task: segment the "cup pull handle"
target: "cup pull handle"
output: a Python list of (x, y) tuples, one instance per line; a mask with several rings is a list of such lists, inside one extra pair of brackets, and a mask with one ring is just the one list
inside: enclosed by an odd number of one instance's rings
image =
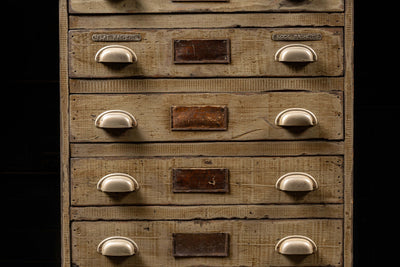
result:
[(278, 126), (287, 127), (306, 127), (315, 126), (318, 122), (317, 117), (310, 111), (305, 109), (299, 108), (291, 108), (283, 111), (278, 114), (275, 120), (275, 124)]
[(118, 236), (115, 236), (107, 238), (100, 242), (97, 248), (97, 252), (105, 256), (132, 256), (136, 254), (138, 250), (138, 247), (134, 241), (126, 237)]
[(134, 128), (137, 126), (137, 122), (135, 118), (129, 113), (125, 111), (121, 110), (110, 110), (102, 113), (96, 118), (95, 123), (96, 127), (103, 128), (114, 128), (123, 129)]
[(114, 193), (133, 192), (139, 190), (139, 185), (137, 181), (131, 176), (127, 174), (121, 173), (115, 173), (104, 176), (100, 179), (97, 184), (97, 188), (99, 191), (106, 192)]
[(99, 50), (98, 51), (95, 56), (95, 61), (101, 63), (123, 63), (127, 64), (136, 62), (137, 61), (137, 57), (133, 50), (125, 46), (117, 45), (111, 45), (103, 47)]
[(281, 62), (294, 63), (298, 62), (299, 63), (309, 63), (317, 61), (317, 55), (315, 51), (310, 47), (306, 45), (300, 44), (290, 44), (280, 48), (276, 53), (275, 56), (275, 61)]
[(313, 240), (307, 237), (299, 235), (292, 235), (294, 236), (289, 236), (285, 237), (278, 241), (278, 242), (275, 247), (275, 251), (276, 251), (281, 254), (286, 255), (310, 255), (316, 252), (317, 251), (317, 247)]
[(306, 173), (298, 172), (291, 172), (293, 173), (288, 173), (282, 176), (277, 180), (276, 185), (275, 185), (277, 189), (284, 191), (291, 192), (304, 192), (313, 191), (317, 189), (318, 187), (317, 181), (310, 175)]

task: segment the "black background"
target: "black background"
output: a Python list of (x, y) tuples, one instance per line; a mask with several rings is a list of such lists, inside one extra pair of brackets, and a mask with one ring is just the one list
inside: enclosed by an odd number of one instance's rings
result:
[[(56, 0), (43, 2), (7, 0), (2, 2), (2, 26), (0, 33), (2, 38), (1, 105), (0, 137), (2, 158), (0, 166), (2, 217), (2, 240), (4, 244), (0, 258), (0, 266), (60, 266), (60, 232), (59, 121), (59, 81), (58, 4)], [(397, 171), (398, 127), (400, 107), (396, 93), (399, 89), (396, 79), (398, 65), (395, 53), (397, 39), (396, 16), (388, 12), (392, 9), (387, 5), (385, 10), (378, 9), (379, 3), (360, 1), (355, 2), (355, 141), (354, 266), (395, 266), (382, 261), (398, 256), (388, 252), (388, 244), (385, 244), (396, 231), (394, 227), (397, 217), (397, 196), (396, 183), (399, 178)]]

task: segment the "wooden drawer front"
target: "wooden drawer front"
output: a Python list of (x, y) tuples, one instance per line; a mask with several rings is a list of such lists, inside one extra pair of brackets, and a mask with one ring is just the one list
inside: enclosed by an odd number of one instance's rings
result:
[[(253, 204), (276, 203), (343, 203), (343, 164), (342, 157), (334, 156), (324, 156), (318, 157), (253, 157), (249, 158), (229, 157), (203, 158), (142, 158), (138, 159), (96, 158), (71, 158), (71, 202), (74, 206), (97, 205), (116, 205), (125, 204), (156, 205), (174, 204), (179, 205), (214, 204)], [(176, 170), (200, 169), (219, 170), (229, 174), (228, 178), (210, 180), (210, 184), (218, 188), (213, 191), (211, 186), (204, 188), (203, 184), (199, 185), (199, 191), (192, 184), (191, 192), (183, 192), (174, 182)], [(137, 191), (128, 193), (107, 193), (97, 190), (97, 183), (102, 177), (114, 173), (123, 173), (128, 174), (135, 178), (141, 188)], [(275, 184), (280, 177), (290, 172), (302, 172), (311, 175), (317, 182), (319, 188), (310, 192), (284, 192), (275, 188)], [(220, 186), (218, 181), (223, 185), (226, 179), (228, 186)]]
[[(290, 140), (313, 139), (328, 139), (337, 140), (343, 138), (343, 105), (341, 92), (332, 93), (275, 92), (256, 94), (144, 94), (122, 95), (71, 95), (71, 142), (136, 142), (159, 141), (193, 141), (210, 140), (214, 141), (233, 140)], [(201, 117), (193, 116), (188, 127), (181, 129), (171, 122), (177, 118), (171, 110), (174, 106), (187, 107), (206, 107), (211, 106), (224, 107), (217, 118), (221, 122), (211, 129), (205, 130), (200, 128), (192, 129), (189, 126), (198, 123), (205, 125), (214, 121), (207, 116)], [(137, 120), (137, 127), (129, 129), (105, 129), (96, 127), (95, 121), (98, 116), (107, 110), (122, 110), (131, 114)], [(275, 124), (276, 117), (283, 111), (292, 108), (301, 108), (311, 111), (316, 117), (318, 121), (315, 126), (305, 127), (282, 127)]]
[[(152, 221), (72, 222), (72, 262), (77, 266), (133, 266), (159, 267), (172, 266), (230, 266), (320, 266), (342, 266), (342, 235), (343, 229), (341, 220), (263, 220), (259, 221), (235, 220), (220, 220), (216, 221)], [(214, 233), (223, 233), (229, 236), (228, 243), (228, 256), (210, 257), (174, 257), (173, 242), (173, 235), (178, 233)], [(303, 235), (313, 240), (318, 248), (316, 253), (306, 256), (286, 256), (275, 252), (275, 246), (278, 240), (291, 235)], [(103, 256), (95, 250), (102, 240), (112, 236), (122, 236), (132, 239), (137, 245), (139, 251), (136, 255), (128, 257), (111, 257)]]
[(310, 1), (281, 0), (277, 1), (251, 0), (244, 1), (238, 0), (204, 0), (200, 1), (186, 0), (154, 0), (150, 1), (146, 0), (123, 0), (119, 1), (103, 0), (70, 0), (70, 13), (153, 13), (200, 12), (219, 12), (254, 11), (258, 12), (265, 11), (326, 11), (328, 12), (343, 11), (343, 0)]
[[(243, 28), (241, 29), (201, 29), (143, 30), (135, 29), (118, 31), (114, 30), (74, 30), (70, 31), (70, 77), (77, 78), (84, 78), (151, 77), (225, 77), (250, 76), (254, 77), (267, 76), (339, 76), (343, 74), (343, 33), (341, 28), (290, 28), (282, 29), (260, 28)], [(316, 62), (304, 64), (300, 63), (284, 63), (275, 61), (275, 55), (279, 49), (290, 44), (301, 44), (306, 45), (313, 49), (317, 56)], [(122, 45), (132, 50), (137, 57), (137, 61), (130, 64), (108, 64), (96, 62), (95, 57), (99, 50), (110, 45)]]

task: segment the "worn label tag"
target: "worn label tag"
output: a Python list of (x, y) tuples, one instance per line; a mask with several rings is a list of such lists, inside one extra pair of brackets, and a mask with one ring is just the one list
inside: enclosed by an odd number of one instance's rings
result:
[(216, 168), (184, 169), (178, 168), (173, 170), (172, 174), (173, 180), (173, 192), (176, 193), (218, 193), (225, 193), (229, 192), (229, 170), (224, 168), (220, 169)]
[(277, 41), (315, 41), (322, 40), (322, 34), (320, 33), (279, 33), (277, 34), (273, 34), (272, 36), (272, 40)]
[(230, 39), (224, 39), (222, 40), (173, 40), (174, 52), (174, 63), (179, 64), (186, 63), (191, 64), (214, 63), (219, 63), (230, 64)]
[(229, 233), (173, 233), (173, 256), (176, 257), (229, 257)]
[(227, 106), (221, 105), (223, 106), (171, 106), (171, 130), (184, 130), (189, 131), (210, 130), (214, 130), (218, 131), (223, 130), (227, 130), (228, 124), (228, 110)]
[(92, 35), (92, 41), (97, 42), (128, 42), (130, 41), (137, 42), (141, 41), (142, 38), (140, 34), (136, 33), (110, 33), (111, 34), (105, 33), (97, 33)]

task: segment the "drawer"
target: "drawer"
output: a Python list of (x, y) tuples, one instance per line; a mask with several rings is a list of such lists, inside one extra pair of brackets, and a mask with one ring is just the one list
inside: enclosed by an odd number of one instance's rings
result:
[(70, 46), (70, 78), (109, 78), (132, 77), (257, 77), (278, 76), (282, 77), (293, 76), (341, 76), (343, 72), (343, 33), (342, 28), (237, 28), (233, 29), (159, 29), (101, 30), (71, 30), (69, 34)]
[[(197, 141), (210, 140), (214, 141), (233, 140), (289, 140), (312, 139), (330, 139), (337, 140), (343, 138), (343, 105), (341, 92), (330, 93), (324, 92), (316, 93), (306, 92), (269, 92), (265, 93), (245, 94), (142, 94), (116, 95), (72, 95), (70, 99), (71, 123), (71, 142), (128, 142), (169, 141)], [(113, 122), (124, 124), (113, 126)], [(108, 127), (120, 127), (119, 129), (107, 128)]]
[[(216, 204), (255, 204), (278, 203), (282, 204), (317, 203), (343, 203), (343, 161), (341, 156), (314, 156), (310, 157), (223, 157), (201, 158), (197, 157), (181, 158), (177, 157), (165, 158), (71, 158), (71, 202), (72, 206), (126, 205), (130, 204), (147, 205), (164, 205), (168, 204), (181, 205)], [(124, 186), (124, 182), (129, 184), (134, 191), (120, 189), (116, 192), (108, 189), (114, 182), (114, 186)], [(122, 177), (133, 178), (132, 182)], [(130, 188), (126, 184), (124, 188)]]
[[(144, 266), (148, 267), (183, 266), (227, 266), (232, 267), (247, 266), (342, 266), (343, 240), (343, 231), (342, 220), (218, 220), (214, 221), (128, 221), (72, 222), (72, 261), (75, 266)], [(283, 239), (294, 235), (303, 240), (308, 240), (298, 246), (306, 250), (316, 251), (309, 255), (285, 255), (280, 253), (288, 253), (288, 248), (294, 245), (293, 240)], [(120, 244), (126, 243), (129, 249), (126, 248), (125, 252), (134, 251), (135, 255), (121, 257), (105, 255), (120, 252)], [(285, 248), (278, 253), (275, 248), (279, 241), (285, 242)], [(110, 243), (110, 237), (120, 237), (120, 242)], [(97, 252), (98, 248), (101, 253)]]
[(126, 0), (115, 1), (109, 0), (70, 0), (70, 13), (165, 13), (192, 12), (196, 13), (200, 12), (204, 13), (211, 12), (230, 12), (245, 11), (249, 12), (276, 11), (315, 11), (320, 12), (325, 11), (327, 12), (344, 11), (344, 6), (343, 0), (307, 1), (285, 0), (275, 1), (253, 0), (242, 1), (240, 0), (177, 0), (134, 0), (136, 1)]

